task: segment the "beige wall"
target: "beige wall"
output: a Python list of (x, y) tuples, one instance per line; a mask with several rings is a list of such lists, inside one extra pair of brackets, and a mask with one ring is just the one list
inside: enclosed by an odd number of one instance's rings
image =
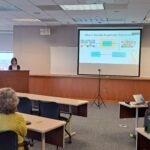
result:
[(150, 26), (145, 26), (143, 31), (142, 40), (141, 56), (141, 68), (140, 66), (141, 70), (141, 76), (146, 77), (150, 77)]
[[(65, 59), (64, 61), (59, 59), (56, 61), (51, 61), (51, 56), (50, 52), (51, 46), (54, 49), (62, 47), (77, 47), (77, 41), (78, 37), (77, 32), (77, 27), (69, 27), (65, 26), (61, 27), (51, 27), (51, 35), (49, 36), (41, 36), (40, 33), (40, 28), (44, 28), (43, 27), (39, 27), (31, 26), (27, 27), (19, 26), (15, 26), (14, 29), (14, 53), (16, 57), (17, 57), (22, 69), (29, 69), (32, 75), (33, 74), (45, 74), (52, 73), (51, 68), (55, 65), (59, 65), (57, 64), (52, 64), (52, 62), (59, 63), (63, 63), (65, 68)], [(150, 77), (150, 26), (145, 26), (143, 30), (142, 44), (141, 53), (141, 76), (146, 77)], [(71, 70), (76, 70), (77, 62), (71, 62), (70, 60), (70, 63), (74, 69)], [(77, 57), (77, 49), (74, 55)], [(69, 74), (75, 74), (75, 72), (73, 72)], [(61, 72), (63, 71), (62, 69)]]
[(6, 32), (0, 32), (0, 52), (12, 52), (13, 48), (13, 32), (8, 33)]
[(40, 27), (21, 27), (15, 26), (14, 28), (13, 45), (14, 55), (18, 58), (18, 62), (23, 70), (30, 70), (30, 73), (33, 74), (49, 74), (50, 68), (50, 48), (49, 50), (50, 45), (49, 40), (49, 36), (44, 36), (40, 35)]

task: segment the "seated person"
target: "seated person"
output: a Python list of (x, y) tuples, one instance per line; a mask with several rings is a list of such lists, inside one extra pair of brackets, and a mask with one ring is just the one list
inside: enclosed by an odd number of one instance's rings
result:
[(16, 113), (17, 107), (18, 102), (19, 104), (19, 99), (17, 97), (15, 93), (15, 91), (10, 88), (3, 88), (1, 89), (0, 90), (0, 131), (8, 131), (8, 130), (16, 132), (18, 136), (18, 150), (24, 150), (23, 142), (25, 137), (27, 134), (26, 122), (24, 120), (23, 116), (20, 114)]
[(20, 66), (17, 64), (17, 60), (14, 56), (11, 60), (11, 64), (8, 69), (11, 70), (20, 70)]
[(147, 120), (149, 116), (150, 118), (150, 102), (148, 102), (148, 108), (145, 112), (144, 123), (145, 130), (147, 131)]

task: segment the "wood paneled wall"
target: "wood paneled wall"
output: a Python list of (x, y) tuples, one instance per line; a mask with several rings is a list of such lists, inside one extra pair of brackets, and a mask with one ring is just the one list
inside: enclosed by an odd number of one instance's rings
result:
[(0, 71), (0, 88), (6, 87), (10, 87), (17, 91), (18, 92), (29, 92), (29, 71)]
[[(92, 100), (96, 97), (98, 90), (98, 78), (96, 77), (84, 76), (62, 76), (50, 75), (48, 76), (32, 75), (30, 76), (29, 85), (29, 89), (30, 93), (40, 94), (54, 96), (72, 98), (79, 99)], [(145, 99), (150, 99), (150, 78), (138, 78), (130, 77), (132, 78), (118, 77), (102, 77), (100, 81), (101, 85), (100, 91), (102, 98), (106, 101), (112, 101), (116, 102), (121, 101), (127, 101), (133, 100), (132, 95), (141, 93), (144, 95)]]

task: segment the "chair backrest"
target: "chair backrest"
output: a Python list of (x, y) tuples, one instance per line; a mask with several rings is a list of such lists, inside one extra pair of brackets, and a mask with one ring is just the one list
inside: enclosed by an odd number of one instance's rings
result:
[(60, 113), (59, 106), (60, 105), (54, 102), (41, 102), (40, 100), (39, 105), (39, 112), (40, 116), (41, 116), (54, 119), (59, 119)]
[(20, 100), (18, 106), (17, 107), (18, 111), (22, 113), (31, 114), (32, 112), (32, 103), (30, 99), (25, 97), (19, 97)]
[(18, 150), (18, 137), (16, 133), (12, 131), (6, 131), (4, 132), (0, 132), (0, 150)]

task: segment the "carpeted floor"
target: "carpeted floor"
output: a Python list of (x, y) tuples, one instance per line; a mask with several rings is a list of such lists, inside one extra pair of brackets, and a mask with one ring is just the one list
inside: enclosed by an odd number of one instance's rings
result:
[[(119, 105), (117, 104), (107, 103), (106, 106), (107, 107), (101, 106), (101, 109), (100, 109), (93, 105), (93, 106), (89, 104), (88, 111), (88, 118), (73, 116), (72, 121), (72, 125), (73, 129), (78, 133), (73, 137), (72, 141), (72, 145), (67, 143), (66, 142), (64, 150), (135, 150), (135, 139), (132, 139), (129, 135), (130, 133), (134, 131), (135, 120), (133, 119), (124, 119), (120, 120), (119, 117)], [(40, 150), (41, 143), (37, 141), (35, 141), (35, 146), (30, 150)], [(46, 144), (46, 150), (56, 150), (56, 146), (51, 146), (53, 145)], [(143, 119), (140, 119), (139, 126), (143, 126)], [(120, 124), (127, 125), (127, 127), (120, 127)], [(63, 148), (59, 148), (60, 150)]]

